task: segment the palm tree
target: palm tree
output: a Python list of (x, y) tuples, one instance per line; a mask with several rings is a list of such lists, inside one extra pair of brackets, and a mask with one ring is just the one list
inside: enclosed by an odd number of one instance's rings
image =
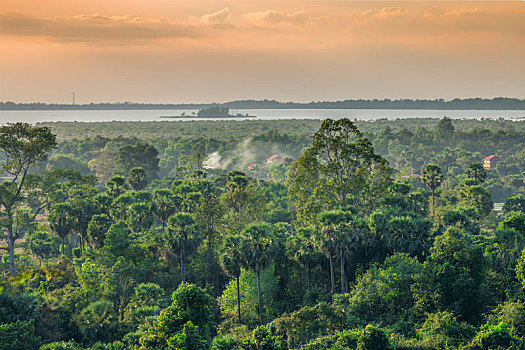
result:
[[(333, 296), (335, 292), (335, 284), (333, 263), (333, 259), (337, 253), (341, 253), (341, 246), (343, 238), (342, 232), (343, 228), (342, 225), (345, 221), (344, 215), (340, 215), (343, 213), (333, 211), (335, 212), (325, 212), (320, 215), (319, 219), (321, 226), (321, 233), (318, 238), (318, 244), (320, 249), (327, 257), (329, 259), (330, 271), (331, 299), (333, 303)], [(344, 274), (344, 266), (342, 272)]]
[(332, 301), (335, 290), (335, 284), (333, 264), (333, 258), (337, 255), (339, 255), (341, 279), (341, 293), (347, 293), (347, 288), (345, 266), (345, 259), (348, 249), (354, 244), (361, 241), (365, 226), (364, 221), (348, 212), (340, 211), (323, 212), (319, 217), (321, 225), (321, 233), (319, 243), (320, 248), (328, 257), (330, 265), (330, 274)]
[(73, 228), (74, 223), (72, 218), (72, 214), (73, 208), (68, 204), (64, 203), (60, 203), (52, 206), (49, 215), (48, 219), (52, 230), (61, 238), (62, 242), (62, 254), (65, 255), (65, 242), (68, 235)]
[(186, 282), (185, 261), (186, 250), (192, 247), (192, 244), (195, 240), (197, 232), (197, 226), (191, 215), (186, 213), (179, 213), (170, 217), (168, 221), (168, 231), (170, 235), (170, 245), (171, 245), (179, 249), (181, 269), (181, 279), (184, 284)]
[(427, 164), (422, 171), (421, 179), (424, 184), (431, 190), (432, 194), (432, 213), (434, 216), (434, 193), (437, 188), (441, 185), (443, 178), (442, 172), (439, 166), (435, 164)]
[(162, 231), (164, 231), (167, 222), (170, 216), (174, 214), (180, 206), (182, 199), (181, 197), (173, 194), (169, 190), (165, 189), (159, 189), (154, 192), (153, 197), (153, 211), (158, 218), (161, 222), (162, 226)]
[(300, 229), (297, 233), (293, 238), (292, 244), (292, 248), (293, 254), (298, 263), (306, 269), (307, 275), (307, 290), (310, 291), (311, 281), (311, 270), (312, 264), (316, 262), (320, 254), (314, 239), (315, 236), (313, 228), (307, 228), (303, 229)]
[(243, 323), (241, 319), (240, 298), (240, 281), (241, 267), (243, 263), (243, 252), (241, 248), (242, 240), (243, 238), (239, 235), (229, 235), (224, 238), (223, 245), (221, 251), (220, 262), (221, 266), (227, 275), (231, 277), (236, 279), (237, 287), (237, 307), (239, 324)]
[(251, 224), (242, 231), (241, 249), (243, 254), (243, 263), (246, 268), (251, 270), (256, 273), (257, 279), (258, 303), (259, 309), (260, 323), (263, 324), (262, 305), (260, 282), (260, 272), (268, 266), (271, 262), (271, 254), (273, 243), (271, 233), (272, 233), (271, 228), (268, 224)]

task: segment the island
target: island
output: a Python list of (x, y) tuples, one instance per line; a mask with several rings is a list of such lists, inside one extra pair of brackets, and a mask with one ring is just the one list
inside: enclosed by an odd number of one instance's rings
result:
[(160, 116), (160, 118), (256, 118), (256, 116), (245, 114), (230, 114), (229, 108), (225, 107), (213, 106), (215, 107), (204, 108), (206, 109), (200, 109), (197, 114), (187, 114), (183, 113), (178, 116)]

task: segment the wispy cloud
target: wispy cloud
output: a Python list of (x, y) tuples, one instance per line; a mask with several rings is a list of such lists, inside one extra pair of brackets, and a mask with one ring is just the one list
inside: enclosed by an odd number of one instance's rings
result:
[(519, 17), (507, 14), (495, 13), (489, 14), (476, 8), (460, 8), (448, 11), (435, 7), (428, 8), (422, 11), (409, 10), (398, 7), (385, 7), (366, 10), (352, 17), (349, 22), (349, 31), (368, 36), (380, 35), (390, 37), (398, 35), (425, 36), (446, 35), (450, 34), (459, 35), (466, 32), (503, 32), (509, 34), (523, 34), (523, 21)]
[(281, 12), (274, 10), (267, 10), (265, 11), (253, 12), (242, 15), (243, 19), (248, 23), (252, 25), (266, 27), (270, 26), (289, 25), (297, 26), (299, 27), (304, 26), (327, 19), (327, 16), (314, 16), (303, 10), (296, 11), (291, 13)]
[(227, 8), (226, 8), (221, 9), (221, 10), (201, 16), (201, 21), (206, 24), (213, 24), (224, 23), (231, 19), (231, 15), (232, 17), (231, 11)]
[(128, 15), (116, 16), (109, 16), (98, 14), (84, 14), (68, 17), (41, 18), (19, 14), (9, 13), (2, 16), (0, 27), (2, 35), (35, 36), (41, 36), (48, 37), (54, 40), (68, 42), (90, 42), (95, 41), (126, 42), (136, 40), (167, 38), (193, 38), (203, 36), (202, 31), (197, 27), (158, 19), (138, 17)]

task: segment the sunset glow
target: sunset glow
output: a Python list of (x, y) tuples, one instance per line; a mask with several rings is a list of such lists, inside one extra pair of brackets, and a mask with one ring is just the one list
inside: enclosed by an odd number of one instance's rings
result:
[(3, 101), (70, 102), (73, 90), (79, 103), (128, 101), (147, 102), (206, 102), (253, 98), (302, 101), (356, 98), (436, 98), (509, 96), (525, 98), (525, 4), (521, 2), (351, 2), (195, 1), (141, 0), (95, 1), (91, 0), (57, 1), (3, 0), (1, 9), (1, 30), (0, 93)]

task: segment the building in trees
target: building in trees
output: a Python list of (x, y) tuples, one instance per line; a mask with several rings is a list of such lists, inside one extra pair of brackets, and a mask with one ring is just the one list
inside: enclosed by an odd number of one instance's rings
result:
[(276, 164), (280, 164), (284, 163), (285, 159), (282, 157), (276, 154), (274, 154), (266, 160), (268, 165)]
[(485, 169), (495, 169), (496, 167), (497, 162), (501, 161), (502, 159), (495, 155), (491, 155), (486, 157), (483, 159), (483, 165)]

